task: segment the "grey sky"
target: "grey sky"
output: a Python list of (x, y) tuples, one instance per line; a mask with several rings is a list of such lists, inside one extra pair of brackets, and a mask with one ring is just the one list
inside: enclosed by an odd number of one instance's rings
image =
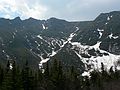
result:
[(31, 17), (38, 19), (47, 19), (51, 17), (54, 17), (67, 20), (72, 21), (92, 20), (101, 13), (113, 11), (119, 11), (120, 9), (120, 0), (0, 0), (0, 17), (10, 18), (14, 18), (18, 16), (19, 16), (23, 19), (25, 19)]

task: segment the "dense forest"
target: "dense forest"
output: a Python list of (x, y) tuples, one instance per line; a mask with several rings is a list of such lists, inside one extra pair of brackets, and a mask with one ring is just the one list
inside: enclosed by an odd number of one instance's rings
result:
[(120, 90), (120, 74), (118, 70), (116, 68), (114, 71), (112, 66), (109, 71), (106, 71), (103, 63), (101, 63), (101, 68), (100, 72), (97, 70), (93, 70), (95, 71), (91, 72), (89, 77), (87, 76), (81, 76), (81, 74), (77, 69), (72, 66), (68, 69), (63, 68), (63, 67), (60, 61), (55, 59), (52, 64), (47, 63), (44, 70), (42, 69), (40, 69), (36, 70), (30, 67), (29, 68), (29, 63), (27, 60), (23, 68), (22, 68), (15, 64), (17, 63), (14, 61), (13, 60), (12, 67), (10, 61), (7, 62), (6, 66), (0, 66), (0, 90)]

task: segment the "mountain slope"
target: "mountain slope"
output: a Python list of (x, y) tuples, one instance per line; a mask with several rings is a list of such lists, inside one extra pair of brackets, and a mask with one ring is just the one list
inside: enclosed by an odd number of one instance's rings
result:
[(119, 32), (120, 26), (120, 13), (119, 11), (115, 11), (113, 12), (100, 14), (96, 19), (92, 21), (76, 22), (69, 22), (64, 20), (53, 18), (51, 18), (47, 20), (37, 20), (33, 18), (25, 19), (27, 20), (22, 20), (18, 17), (12, 20), (1, 18), (0, 21), (0, 61), (3, 65), (7, 60), (16, 60), (16, 61), (21, 67), (26, 60), (28, 60), (31, 66), (35, 68), (39, 66), (41, 69), (44, 63), (48, 61), (52, 61), (52, 59), (56, 58), (62, 61), (62, 62), (65, 67), (74, 66), (80, 70), (81, 72), (86, 71), (90, 71), (94, 69), (98, 69), (101, 67), (101, 63), (103, 62), (108, 70), (111, 66), (115, 66), (119, 68), (118, 62), (120, 55), (119, 57), (120, 51), (120, 30)]

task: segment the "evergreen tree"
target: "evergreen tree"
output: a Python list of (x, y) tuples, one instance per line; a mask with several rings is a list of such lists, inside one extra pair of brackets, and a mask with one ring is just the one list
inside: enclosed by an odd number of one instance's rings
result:
[(49, 71), (50, 70), (49, 67), (49, 63), (47, 61), (46, 66), (44, 74), (44, 77), (48, 79), (50, 74)]
[(110, 78), (108, 79), (113, 80), (115, 78), (114, 74), (115, 74), (113, 70), (113, 66), (112, 66), (109, 71), (109, 76)]
[(12, 71), (11, 69), (12, 75), (12, 86), (13, 90), (16, 89), (16, 90), (20, 90), (21, 86), (21, 80), (20, 76), (21, 78), (20, 73), (19, 67), (16, 66), (16, 62), (14, 61), (13, 60), (12, 67)]
[(101, 77), (104, 77), (100, 75), (102, 75), (99, 71), (93, 70), (95, 71), (92, 71), (90, 75), (91, 77), (91, 85), (94, 87), (101, 89), (103, 89), (103, 78)]
[(115, 79), (120, 79), (120, 71), (116, 69), (118, 68), (115, 67), (115, 71), (114, 75)]
[(17, 90), (17, 80), (18, 76), (17, 78), (16, 66), (15, 61), (13, 61), (12, 68), (12, 83), (13, 81), (12, 86), (13, 90), (15, 87)]
[(13, 84), (12, 79), (12, 74), (11, 70), (8, 71), (7, 69), (7, 73), (5, 73), (4, 79), (2, 83), (1, 90), (13, 90), (12, 85)]
[(107, 81), (109, 80), (109, 75), (107, 71), (106, 71), (103, 63), (101, 63), (101, 68), (102, 80)]
[(24, 68), (22, 71), (22, 81), (24, 90), (33, 90), (33, 89), (34, 85), (33, 87), (34, 83), (34, 78), (31, 74), (30, 76), (30, 70), (28, 65), (28, 61), (27, 60)]
[(8, 59), (6, 67), (6, 74), (10, 69), (10, 61)]
[(90, 73), (91, 79), (91, 85), (95, 86), (98, 85), (98, 80), (100, 77), (100, 73), (97, 71), (95, 70)]
[(4, 77), (4, 71), (2, 67), (1, 66), (0, 64), (0, 87), (1, 87)]
[(79, 75), (77, 71), (74, 67), (75, 66), (71, 66), (70, 74), (69, 79), (70, 77), (70, 84), (69, 89), (72, 90), (77, 90), (81, 89), (80, 80), (78, 78)]
[(58, 86), (57, 84), (58, 90), (62, 90), (60, 89), (64, 90), (65, 88), (64, 87), (65, 83), (65, 79), (63, 78), (65, 78), (63, 74), (63, 70), (61, 62), (59, 60), (58, 67), (58, 80), (57, 78)]
[(90, 87), (90, 81), (88, 76), (85, 76), (85, 86), (86, 90), (91, 90)]

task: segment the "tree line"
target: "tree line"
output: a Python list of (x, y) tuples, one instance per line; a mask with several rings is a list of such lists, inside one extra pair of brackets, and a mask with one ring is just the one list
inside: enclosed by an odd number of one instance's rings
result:
[(22, 68), (17, 65), (15, 61), (13, 61), (12, 66), (12, 68), (10, 68), (10, 61), (7, 62), (6, 66), (4, 66), (0, 65), (0, 90), (120, 90), (120, 72), (115, 67), (115, 70), (114, 71), (112, 66), (109, 71), (106, 71), (103, 63), (101, 63), (101, 71), (95, 70), (92, 73), (91, 71), (89, 78), (88, 76), (84, 76), (84, 78), (79, 71), (74, 67), (72, 66), (68, 69), (66, 70), (63, 66), (61, 62), (55, 59), (52, 64), (49, 64), (49, 62), (46, 63), (45, 68), (44, 70), (40, 69), (36, 70), (30, 67), (28, 62), (27, 60), (25, 64)]

